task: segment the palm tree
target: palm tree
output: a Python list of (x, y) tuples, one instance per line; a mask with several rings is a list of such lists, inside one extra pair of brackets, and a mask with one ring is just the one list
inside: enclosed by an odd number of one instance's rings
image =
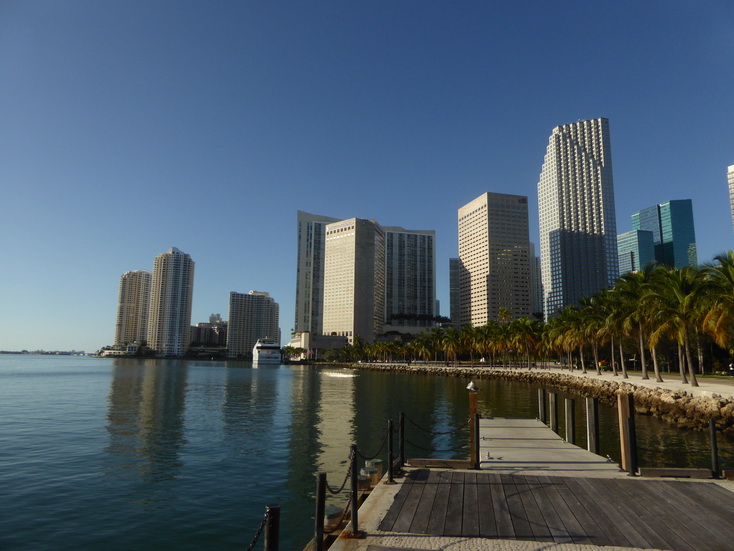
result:
[(580, 300), (581, 309), (580, 314), (583, 330), (588, 341), (591, 346), (594, 359), (595, 368), (597, 375), (601, 375), (601, 370), (599, 356), (599, 349), (604, 321), (604, 315), (600, 295), (597, 294), (591, 297), (585, 297)]
[(630, 336), (636, 334), (641, 362), (642, 379), (649, 379), (646, 365), (645, 352), (645, 343), (647, 311), (640, 306), (644, 296), (653, 279), (655, 272), (655, 264), (650, 264), (642, 270), (625, 274), (616, 283), (614, 289), (619, 295), (620, 299), (623, 333)]
[(515, 320), (511, 323), (511, 330), (513, 345), (516, 349), (524, 351), (527, 361), (527, 367), (531, 368), (531, 355), (535, 354), (540, 340), (540, 330), (538, 321), (526, 317)]
[(719, 264), (706, 265), (703, 269), (706, 279), (703, 285), (703, 290), (709, 299), (710, 308), (704, 319), (704, 328), (714, 339), (719, 346), (725, 349), (731, 348), (734, 341), (734, 251), (730, 251), (726, 254), (717, 255), (713, 260)]
[(685, 373), (682, 364), (687, 363), (690, 382), (691, 386), (698, 386), (691, 354), (690, 333), (696, 321), (702, 318), (700, 297), (703, 291), (703, 272), (691, 267), (684, 267), (680, 269), (668, 269), (660, 274), (660, 284), (654, 288), (657, 323), (656, 335), (672, 335), (686, 356), (679, 354), (682, 379), (685, 383)]
[(446, 355), (447, 360), (449, 359), (453, 359), (455, 365), (457, 362), (457, 358), (462, 346), (461, 335), (457, 329), (451, 327), (445, 331), (441, 342), (441, 346)]

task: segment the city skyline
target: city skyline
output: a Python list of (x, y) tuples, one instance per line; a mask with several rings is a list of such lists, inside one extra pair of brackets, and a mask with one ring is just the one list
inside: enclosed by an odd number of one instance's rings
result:
[(296, 211), (332, 213), (436, 231), (436, 287), (442, 315), (449, 315), (448, 258), (458, 256), (456, 210), (485, 191), (529, 196), (530, 241), (539, 244), (536, 186), (550, 129), (572, 121), (603, 117), (612, 122), (617, 231), (628, 232), (631, 213), (666, 200), (692, 199), (700, 264), (734, 247), (726, 168), (734, 164), (734, 128), (724, 122), (734, 117), (734, 74), (721, 70), (734, 62), (734, 4), (715, 0), (698, 3), (622, 3), (606, 6), (577, 2), (527, 6), (496, 3), (419, 4), (404, 2), (357, 4), (176, 4), (160, 1), (131, 6), (122, 2), (8, 2), (0, 7), (0, 93), (4, 124), (0, 128), (0, 179), (7, 208), (1, 220), (0, 350), (95, 350), (113, 342), (119, 275), (131, 270), (150, 269), (150, 259), (173, 244), (198, 261), (191, 322), (227, 311), (229, 292), (244, 289), (266, 289), (281, 306), (282, 335), (293, 329), (296, 251), (293, 216)]

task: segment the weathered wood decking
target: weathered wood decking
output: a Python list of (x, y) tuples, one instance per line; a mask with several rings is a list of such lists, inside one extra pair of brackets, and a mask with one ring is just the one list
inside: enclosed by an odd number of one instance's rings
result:
[(718, 551), (734, 549), (734, 492), (710, 482), (631, 478), (606, 459), (565, 442), (538, 420), (482, 419), (480, 423), (480, 470), (446, 469), (430, 463), (420, 463), (406, 470), (406, 476), (392, 487), (381, 483), (360, 509), (360, 530), (366, 534), (365, 539), (337, 540), (331, 550), (425, 549), (444, 548), (448, 541), (458, 549), (497, 549), (492, 542), (502, 542), (500, 549), (542, 549), (555, 545), (618, 547), (683, 551)]
[(409, 473), (393, 503), (379, 525), (380, 532), (522, 540), (688, 551), (699, 550), (720, 551), (734, 547), (734, 494), (714, 484), (699, 484), (690, 482), (518, 475), (483, 472), (444, 471), (418, 469)]

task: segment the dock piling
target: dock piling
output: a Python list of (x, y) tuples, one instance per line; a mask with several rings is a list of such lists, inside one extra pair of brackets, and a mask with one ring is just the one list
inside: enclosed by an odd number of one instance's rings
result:
[(715, 419), (710, 419), (709, 422), (710, 446), (711, 448), (711, 465), (712, 477), (718, 480), (720, 471), (719, 468), (718, 452), (718, 448)]
[(326, 482), (326, 472), (319, 472), (317, 475), (316, 502), (314, 539), (315, 551), (323, 551), (324, 539), (324, 526), (325, 504)]
[(586, 415), (587, 450), (598, 455), (600, 451), (599, 438), (598, 398), (587, 397), (585, 397)]
[(566, 398), (564, 402), (565, 410), (565, 438), (567, 443), (575, 444), (575, 399)]
[(388, 477), (387, 484), (394, 484), (393, 473), (393, 463), (394, 459), (393, 448), (393, 422), (391, 418), (388, 422), (388, 460), (387, 471)]
[(542, 423), (547, 424), (547, 416), (545, 398), (545, 390), (541, 387), (538, 391), (538, 418)]
[(549, 406), (549, 415), (550, 427), (553, 432), (558, 433), (558, 422), (557, 399), (557, 394), (553, 392), (549, 392), (548, 396)]
[(279, 551), (279, 536), (280, 514), (280, 505), (270, 505), (266, 507), (266, 521), (264, 545), (264, 551)]
[(351, 515), (352, 535), (356, 537), (359, 533), (358, 518), (359, 498), (358, 483), (359, 485), (358, 458), (358, 450), (356, 444), (351, 444), (351, 451), (352, 462), (351, 471)]

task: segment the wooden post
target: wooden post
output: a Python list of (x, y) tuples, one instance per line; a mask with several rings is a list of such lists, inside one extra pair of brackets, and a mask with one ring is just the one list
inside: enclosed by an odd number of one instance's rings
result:
[(564, 403), (565, 409), (565, 438), (567, 443), (575, 444), (575, 399), (566, 398)]
[(554, 431), (552, 432), (558, 433), (557, 402), (557, 393), (550, 392), (548, 395), (549, 403), (549, 412), (550, 428)]
[(358, 518), (359, 499), (358, 484), (358, 478), (359, 474), (358, 469), (358, 460), (357, 445), (353, 443), (351, 447), (352, 451), (351, 487), (352, 499), (351, 521), (352, 533), (353, 537), (358, 537), (359, 533)]
[(627, 418), (629, 446), (628, 444), (629, 454), (629, 471), (628, 476), (637, 476), (638, 466), (636, 438), (636, 433), (634, 415)]
[(387, 484), (394, 484), (393, 475), (393, 463), (394, 459), (393, 454), (393, 422), (391, 418), (388, 422), (388, 477)]
[(399, 419), (399, 460), (401, 469), (405, 464), (405, 423), (404, 412), (400, 412)]
[(475, 451), (478, 447), (478, 442), (475, 442), (475, 425), (478, 406), (478, 399), (476, 391), (469, 391), (469, 404), (470, 426), (470, 460), (473, 461), (475, 456)]
[(621, 468), (625, 471), (629, 471), (631, 466), (630, 463), (631, 457), (630, 455), (632, 451), (629, 446), (628, 419), (633, 418), (634, 408), (634, 399), (632, 394), (619, 393), (617, 402), (618, 408), (619, 433), (620, 437), (620, 446)]
[(585, 401), (586, 409), (586, 422), (587, 444), (587, 450), (598, 455), (600, 451), (599, 440), (598, 400), (598, 398), (586, 397)]
[(711, 449), (711, 466), (712, 476), (715, 480), (719, 478), (719, 470), (718, 449), (716, 429), (715, 419), (710, 419), (709, 424), (710, 443)]
[(474, 418), (474, 426), (475, 436), (474, 438), (476, 443), (475, 450), (475, 455), (471, 458), (474, 464), (474, 468), (478, 470), (480, 469), (480, 417), (478, 413), (475, 413)]
[(315, 551), (323, 551), (324, 545), (324, 526), (325, 504), (326, 480), (326, 472), (319, 472), (317, 475), (316, 502), (314, 539), (315, 547)]
[(538, 418), (542, 423), (547, 424), (547, 418), (545, 398), (545, 390), (542, 388), (538, 390), (538, 412), (539, 410)]
[(280, 509), (279, 505), (270, 505), (266, 507), (266, 515), (267, 519), (266, 526), (264, 544), (264, 551), (279, 551), (279, 535), (280, 513)]

